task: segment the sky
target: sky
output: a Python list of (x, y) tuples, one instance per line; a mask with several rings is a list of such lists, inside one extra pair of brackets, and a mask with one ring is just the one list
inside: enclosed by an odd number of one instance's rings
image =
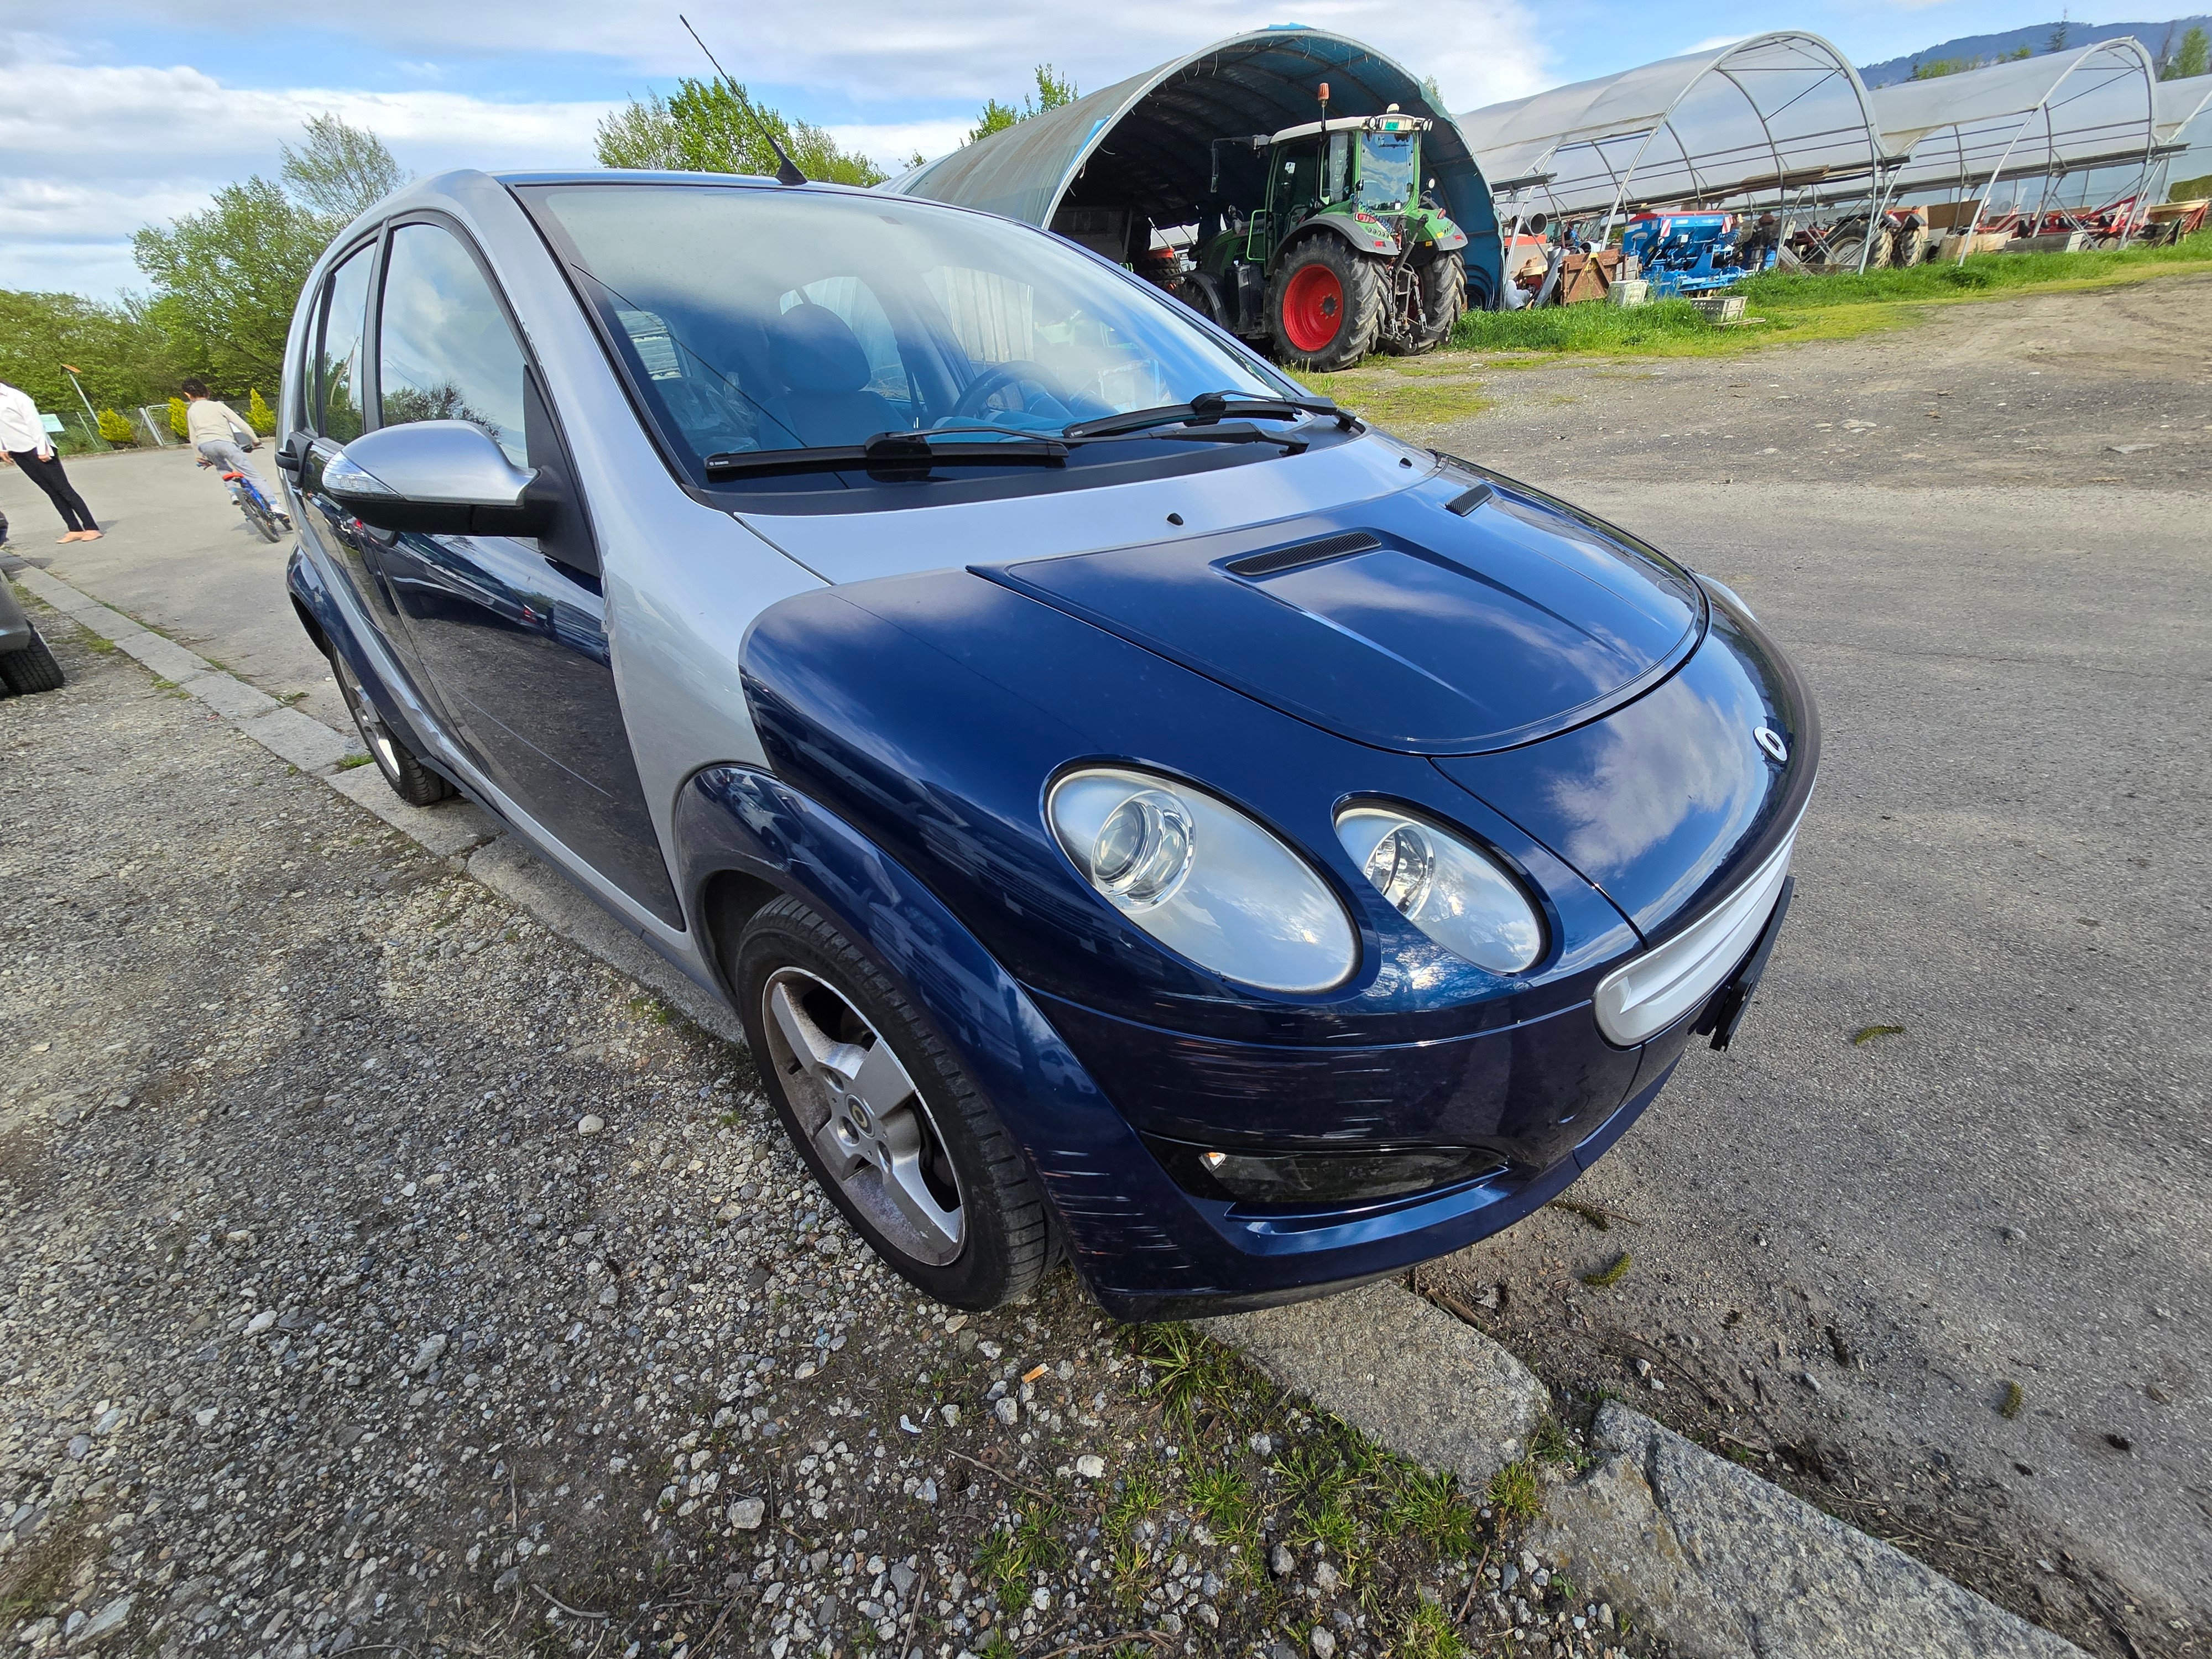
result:
[(672, 0), (663, 9), (592, 0), (382, 0), (374, 6), (241, 0), (187, 10), (167, 0), (72, 0), (64, 7), (0, 0), (0, 288), (70, 290), (106, 299), (144, 283), (130, 255), (131, 231), (201, 208), (216, 186), (279, 167), (278, 146), (325, 110), (374, 130), (414, 172), (590, 165), (595, 125), (611, 107), (707, 67), (677, 17), (679, 3), (728, 70), (758, 98), (889, 165), (956, 147), (987, 97), (1018, 100), (1044, 61), (1091, 90), (1234, 33), (1291, 21), (1353, 35), (1437, 80), (1455, 112), (1784, 25), (1826, 34), (1856, 63), (1872, 63), (1962, 34), (2019, 27), (2050, 16), (2045, 0), (1811, 0), (1786, 16), (1747, 0), (1676, 5), (1636, 0), (1120, 0), (1113, 6), (940, 0), (839, 0), (832, 6)]

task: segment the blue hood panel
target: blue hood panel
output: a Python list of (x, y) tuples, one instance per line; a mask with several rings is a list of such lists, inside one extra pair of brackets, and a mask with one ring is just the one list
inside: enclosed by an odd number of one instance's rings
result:
[(1529, 742), (1592, 720), (1664, 678), (1697, 645), (1705, 605), (1693, 580), (1660, 555), (1524, 486), (1490, 478), (1488, 498), (1461, 514), (1449, 507), (1486, 479), (1449, 466), (1409, 489), (1341, 510), (1248, 530), (1078, 555), (970, 568), (1311, 724), (1371, 747), (1432, 755), (1483, 753)]
[[(1717, 596), (1705, 641), (1679, 672), (1651, 693), (1596, 721), (1546, 743), (1506, 752), (1438, 760), (1440, 770), (1553, 851), (1607, 895), (1648, 939), (1656, 939), (1704, 910), (1780, 845), (1809, 798), (1817, 767), (1820, 732), (1814, 704), (1793, 671), (1749, 617)], [(1754, 737), (1762, 726), (1781, 738), (1788, 758), (1778, 763)]]

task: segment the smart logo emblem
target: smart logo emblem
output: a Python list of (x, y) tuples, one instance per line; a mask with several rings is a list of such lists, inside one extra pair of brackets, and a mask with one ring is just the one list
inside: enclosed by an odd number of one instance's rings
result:
[(1787, 763), (1789, 750), (1785, 740), (1771, 728), (1762, 725), (1755, 730), (1754, 736), (1759, 746), (1778, 764)]

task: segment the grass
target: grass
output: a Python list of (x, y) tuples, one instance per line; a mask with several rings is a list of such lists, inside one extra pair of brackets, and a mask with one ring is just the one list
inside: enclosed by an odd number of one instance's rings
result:
[(1632, 1255), (1624, 1252), (1607, 1267), (1581, 1275), (1581, 1282), (1590, 1288), (1605, 1289), (1618, 1285), (1627, 1274), (1632, 1265)]
[(1459, 1659), (1468, 1651), (1444, 1610), (1437, 1604), (1423, 1601), (1408, 1616), (1399, 1642), (1393, 1651), (1403, 1659)]
[(371, 757), (366, 754), (348, 755), (337, 763), (337, 769), (341, 771), (353, 769), (369, 763)]
[(1533, 1520), (1542, 1510), (1541, 1486), (1534, 1459), (1522, 1459), (1504, 1468), (1492, 1477), (1486, 1492), (1491, 1505), (1499, 1515), (1523, 1522)]
[(1390, 1520), (1414, 1540), (1433, 1559), (1466, 1555), (1472, 1549), (1475, 1527), (1474, 1511), (1460, 1490), (1456, 1475), (1449, 1471), (1434, 1473), (1411, 1468), (1401, 1475), (1391, 1504)]
[(1631, 308), (1594, 304), (1463, 315), (1443, 352), (1415, 359), (1372, 358), (1355, 368), (1332, 374), (1299, 374), (1302, 383), (1389, 428), (1436, 426), (1470, 418), (1491, 405), (1480, 375), (1574, 356), (1626, 358), (1727, 354), (1785, 341), (1846, 338), (1921, 322), (1934, 307), (2012, 296), (2025, 293), (2081, 291), (2212, 269), (2212, 229), (2172, 246), (2063, 254), (1977, 254), (1964, 262), (1827, 276), (1776, 272), (1749, 279), (1727, 291), (1744, 296), (1754, 324), (1718, 325), (1682, 299)]
[(976, 1559), (977, 1577), (993, 1588), (1002, 1609), (1010, 1615), (1018, 1612), (1030, 1601), (1031, 1579), (1038, 1573), (1056, 1569), (1065, 1553), (1060, 1533), (1062, 1514), (1059, 1504), (1042, 1499), (1017, 1513), (1014, 1526), (997, 1528), (981, 1546)]

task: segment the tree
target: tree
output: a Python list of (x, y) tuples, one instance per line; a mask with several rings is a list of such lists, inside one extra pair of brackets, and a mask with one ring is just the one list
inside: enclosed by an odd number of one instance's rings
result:
[(185, 371), (142, 301), (106, 305), (75, 295), (0, 290), (0, 379), (25, 391), (43, 408), (57, 410), (78, 407), (62, 362), (78, 365), (88, 395), (103, 404), (125, 408), (161, 400)]
[(272, 436), (276, 430), (276, 417), (258, 387), (251, 389), (249, 406), (245, 416), (248, 426), (257, 434), (263, 436)]
[(128, 419), (113, 409), (103, 407), (99, 410), (96, 422), (100, 437), (111, 444), (135, 444), (137, 436)]
[(2062, 12), (2062, 20), (2052, 30), (2047, 40), (2045, 49), (2046, 53), (2055, 54), (2065, 51), (2070, 38), (2070, 21), (2065, 14)]
[(307, 143), (297, 149), (288, 144), (280, 146), (283, 181), (295, 199), (342, 224), (350, 221), (412, 179), (413, 174), (401, 167), (380, 138), (371, 131), (352, 126), (333, 113), (325, 113), (306, 122)]
[(2162, 53), (2158, 72), (2160, 81), (2179, 80), (2208, 73), (2208, 58), (2212, 58), (2212, 42), (2203, 26), (2192, 25), (2185, 33), (2179, 47)]
[(173, 349), (204, 368), (210, 381), (227, 386), (281, 381), (284, 343), (291, 317), (306, 279), (337, 227), (324, 214), (292, 200), (277, 185), (257, 176), (219, 190), (210, 208), (180, 217), (167, 228), (148, 226), (134, 235), (134, 257), (158, 292), (149, 313), (170, 337)]
[(189, 420), (187, 402), (180, 396), (173, 395), (167, 399), (168, 420), (171, 429), (180, 439), (189, 436)]
[(779, 166), (771, 136), (808, 179), (866, 186), (881, 182), (886, 174), (866, 156), (844, 151), (822, 130), (755, 102), (743, 86), (726, 80), (707, 82), (684, 76), (673, 94), (665, 100), (656, 94), (632, 101), (600, 121), (594, 148), (602, 167), (775, 176)]
[(969, 132), (967, 142), (971, 143), (1049, 110), (1073, 103), (1079, 94), (1073, 77), (1057, 75), (1051, 64), (1038, 64), (1033, 70), (1036, 90), (1034, 98), (1025, 96), (1021, 109), (989, 99), (980, 112), (978, 125)]

